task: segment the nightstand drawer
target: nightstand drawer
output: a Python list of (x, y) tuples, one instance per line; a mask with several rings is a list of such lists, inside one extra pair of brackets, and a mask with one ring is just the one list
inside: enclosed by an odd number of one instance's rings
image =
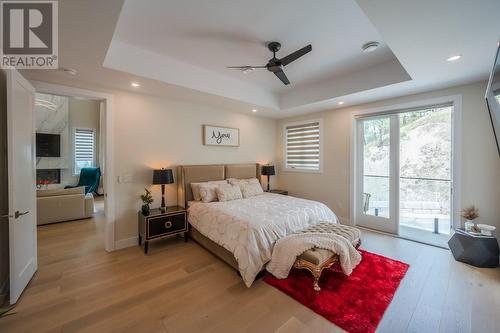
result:
[(183, 212), (182, 213), (165, 216), (153, 217), (147, 219), (147, 223), (146, 230), (147, 228), (146, 238), (149, 239), (159, 237), (184, 231), (187, 231), (186, 214), (187, 213)]

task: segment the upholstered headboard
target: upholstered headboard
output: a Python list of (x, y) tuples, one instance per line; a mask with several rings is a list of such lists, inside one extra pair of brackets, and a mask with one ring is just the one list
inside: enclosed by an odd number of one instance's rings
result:
[(187, 202), (193, 200), (193, 195), (191, 189), (190, 183), (222, 180), (230, 178), (252, 178), (256, 177), (260, 182), (260, 165), (253, 163), (252, 164), (202, 165), (179, 166), (177, 170), (178, 203), (178, 205), (185, 207), (187, 206)]

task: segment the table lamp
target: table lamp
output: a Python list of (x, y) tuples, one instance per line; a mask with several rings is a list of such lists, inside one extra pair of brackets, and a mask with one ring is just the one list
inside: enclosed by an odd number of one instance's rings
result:
[(153, 185), (161, 185), (162, 197), (162, 201), (160, 209), (162, 212), (166, 212), (165, 195), (165, 184), (170, 184), (174, 183), (173, 174), (171, 169), (167, 169), (161, 168), (163, 169), (155, 170), (153, 172)]
[(275, 170), (274, 165), (263, 165), (262, 168), (261, 174), (267, 176), (267, 190), (269, 193), (270, 189), (270, 177), (271, 175), (275, 175)]

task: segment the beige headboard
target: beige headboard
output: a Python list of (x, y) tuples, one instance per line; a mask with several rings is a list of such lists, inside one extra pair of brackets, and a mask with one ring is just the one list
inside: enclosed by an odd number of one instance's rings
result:
[(185, 207), (187, 206), (187, 202), (193, 199), (190, 183), (199, 182), (222, 180), (230, 178), (252, 178), (256, 177), (260, 182), (260, 165), (255, 163), (249, 164), (207, 165), (201, 165), (179, 166), (177, 169), (178, 204), (179, 205)]

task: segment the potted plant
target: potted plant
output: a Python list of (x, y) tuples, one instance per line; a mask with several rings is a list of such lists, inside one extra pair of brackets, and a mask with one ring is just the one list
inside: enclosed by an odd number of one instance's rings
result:
[(460, 214), (465, 220), (465, 230), (468, 231), (475, 231), (475, 225), (474, 220), (479, 217), (478, 210), (474, 205), (471, 206), (466, 208), (462, 210)]
[(150, 204), (152, 204), (154, 200), (151, 194), (151, 191), (147, 189), (145, 189), (145, 193), (140, 195), (141, 201), (142, 199), (143, 204), (141, 208), (143, 214), (145, 215), (149, 215), (150, 211)]

